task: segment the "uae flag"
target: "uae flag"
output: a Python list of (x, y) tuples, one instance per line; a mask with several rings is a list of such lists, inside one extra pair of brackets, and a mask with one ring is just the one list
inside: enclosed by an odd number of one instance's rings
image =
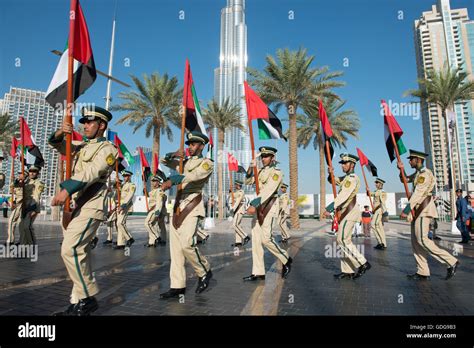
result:
[(10, 154), (12, 158), (15, 158), (17, 155), (17, 149), (19, 145), (19, 141), (14, 136), (12, 139)]
[(282, 123), (278, 118), (261, 99), (255, 91), (254, 92), (245, 80), (244, 84), (247, 112), (249, 121), (256, 119), (258, 123), (259, 137), (260, 140), (279, 139), (287, 140), (282, 131)]
[(228, 167), (229, 171), (233, 171), (237, 172), (239, 168), (237, 159), (232, 155), (233, 154), (228, 153)]
[(388, 106), (384, 100), (381, 101), (384, 112), (384, 123), (385, 141), (388, 154), (392, 163), (395, 158), (396, 158), (396, 154), (393, 139), (392, 141), (392, 133), (398, 150), (399, 156), (407, 152), (402, 140), (401, 137), (403, 135), (403, 131), (392, 114)]
[[(74, 142), (81, 143), (87, 140), (86, 139), (86, 138), (78, 132), (73, 130), (72, 135), (72, 141)], [(60, 158), (62, 161), (66, 161), (66, 157), (65, 155), (61, 155)]]
[(188, 58), (186, 60), (185, 73), (184, 80), (183, 101), (183, 105), (185, 109), (185, 127), (189, 132), (194, 131), (198, 131), (202, 133), (202, 134), (206, 134), (206, 129), (205, 129), (201, 111), (194, 84), (191, 70)]
[[(64, 106), (67, 96), (68, 70), (68, 58), (71, 53), (74, 59), (73, 70), (73, 102), (88, 89), (92, 85), (96, 78), (96, 72), (90, 40), (86, 22), (80, 4), (78, 0), (72, 0), (72, 6), (76, 3), (75, 16), (70, 22), (70, 32), (73, 25), (74, 27), (74, 37), (71, 41), (71, 33), (65, 49), (61, 56), (60, 60), (46, 94), (46, 100), (51, 106), (56, 107)], [(73, 47), (68, 46), (72, 40)]]
[(358, 155), (361, 167), (366, 166), (367, 166), (371, 172), (371, 173), (375, 178), (377, 175), (377, 169), (375, 166), (367, 157), (358, 147), (357, 149)]
[(334, 155), (334, 150), (330, 139), (332, 138), (333, 134), (331, 126), (325, 109), (323, 105), (322, 100), (319, 100), (319, 104), (318, 108), (323, 134), (323, 142), (326, 146), (326, 141), (327, 141), (329, 145), (330, 159), (328, 158), (326, 148), (324, 152), (326, 160), (328, 167), (331, 159), (331, 162)]
[(118, 150), (120, 162), (119, 163), (119, 171), (121, 171), (133, 164), (135, 163), (134, 159), (130, 152), (125, 145), (120, 139), (116, 133), (114, 135), (114, 143)]
[(25, 164), (29, 166), (29, 165), (33, 165), (41, 167), (44, 165), (44, 160), (39, 148), (36, 145), (31, 132), (26, 122), (23, 117), (20, 117), (20, 134), (21, 138), (20, 141), (20, 145), (22, 145), (22, 150), (24, 154)]
[(145, 182), (147, 182), (150, 175), (151, 175), (151, 171), (150, 166), (146, 157), (141, 147), (139, 147), (139, 153), (142, 171), (144, 178)]
[(213, 160), (214, 142), (213, 143), (212, 130), (210, 129), (208, 129), (208, 136), (209, 140), (208, 145), (208, 149), (207, 158)]

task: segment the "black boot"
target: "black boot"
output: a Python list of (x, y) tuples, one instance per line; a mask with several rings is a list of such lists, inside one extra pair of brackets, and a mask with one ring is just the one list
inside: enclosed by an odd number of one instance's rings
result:
[(250, 241), (250, 237), (248, 236), (247, 236), (243, 239), (243, 243), (241, 244), (245, 245)]
[(353, 279), (354, 275), (353, 273), (342, 273), (344, 272), (338, 274), (334, 274), (334, 278), (339, 279)]
[(126, 242), (126, 246), (130, 247), (135, 241), (133, 238), (131, 238)]
[(181, 296), (179, 295), (184, 295), (185, 293), (186, 288), (170, 288), (167, 292), (163, 293), (160, 294), (160, 299), (178, 298)]
[(253, 275), (252, 273), (252, 275), (244, 277), (243, 280), (246, 281), (252, 281), (261, 280), (265, 280), (265, 275)]
[(458, 260), (455, 264), (447, 269), (447, 275), (445, 279), (447, 280), (453, 277), (456, 273), (456, 270), (460, 264)]
[(54, 316), (72, 316), (74, 311), (74, 306), (75, 308), (76, 304), (70, 304), (65, 311), (55, 312), (51, 315)]
[(411, 274), (407, 275), (407, 278), (411, 280), (429, 280), (430, 278), (430, 276), (426, 276), (418, 274), (419, 273), (413, 273), (415, 274)]
[(77, 316), (88, 316), (93, 312), (97, 310), (99, 306), (98, 305), (97, 300), (93, 297), (88, 297), (84, 299), (82, 299), (76, 304), (74, 306), (72, 310), (72, 314), (70, 315)]
[(97, 238), (99, 237), (94, 237), (91, 241), (90, 243), (91, 249), (94, 249), (97, 245), (99, 239)]
[(213, 275), (211, 270), (209, 270), (203, 277), (199, 277), (198, 284), (198, 285), (195, 292), (198, 293), (200, 293), (207, 289), (209, 285), (209, 282)]
[(371, 266), (369, 262), (367, 261), (366, 263), (359, 267), (357, 272), (354, 276), (353, 279), (356, 279), (362, 276), (365, 272), (371, 268)]
[(104, 245), (111, 245), (113, 243), (112, 240), (107, 240), (102, 243)]
[(291, 257), (289, 257), (287, 261), (287, 263), (282, 266), (282, 278), (286, 279), (291, 270), (291, 266), (293, 261)]

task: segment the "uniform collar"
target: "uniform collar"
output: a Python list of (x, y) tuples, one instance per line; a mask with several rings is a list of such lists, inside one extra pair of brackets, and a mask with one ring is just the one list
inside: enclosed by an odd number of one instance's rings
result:
[(423, 165), (422, 167), (419, 168), (421, 169), (416, 169), (416, 171), (420, 173), (421, 172), (422, 172), (426, 169)]
[(202, 154), (198, 155), (190, 156), (191, 159), (198, 159), (203, 158), (203, 155)]
[(100, 138), (88, 139), (86, 142), (93, 144), (94, 143), (99, 143), (107, 140), (106, 139), (105, 137), (98, 137)]

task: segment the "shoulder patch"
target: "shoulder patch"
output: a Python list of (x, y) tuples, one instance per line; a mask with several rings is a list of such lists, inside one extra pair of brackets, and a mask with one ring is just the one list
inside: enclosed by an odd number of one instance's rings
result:
[(115, 156), (114, 158), (113, 154), (109, 154), (106, 159), (107, 164), (110, 166), (112, 166), (115, 162)]
[(351, 186), (351, 182), (350, 181), (346, 181), (346, 183), (344, 185), (345, 188), (349, 188)]
[(425, 177), (423, 176), (419, 176), (417, 182), (417, 184), (423, 184), (425, 181)]
[(207, 171), (210, 170), (211, 167), (209, 163), (205, 161), (204, 162), (202, 165), (202, 168)]
[(279, 175), (276, 173), (275, 173), (272, 178), (273, 178), (274, 181), (277, 181), (279, 179)]

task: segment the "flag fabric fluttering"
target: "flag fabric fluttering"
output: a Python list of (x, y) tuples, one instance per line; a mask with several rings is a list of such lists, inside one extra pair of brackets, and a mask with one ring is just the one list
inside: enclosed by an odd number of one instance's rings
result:
[(212, 135), (212, 130), (210, 129), (209, 128), (208, 135), (209, 140), (208, 145), (208, 150), (207, 157), (212, 160), (213, 160), (214, 144), (213, 138)]
[(246, 174), (247, 174), (247, 172), (245, 168), (243, 166), (239, 165), (238, 164), (238, 168), (237, 173)]
[(153, 153), (152, 170), (153, 175), (157, 175), (156, 174), (159, 169), (159, 158), (157, 153)]
[(115, 137), (118, 133), (114, 131), (110, 130), (108, 130), (107, 133), (107, 140), (113, 142), (115, 141)]
[(31, 132), (26, 122), (23, 117), (20, 117), (20, 137), (21, 137), (19, 145), (24, 146), (21, 151), (24, 151), (25, 165), (33, 165), (41, 167), (44, 165), (44, 160), (40, 150), (36, 145)]
[[(77, 1), (74, 24), (74, 38), (72, 54), (74, 59), (73, 72), (73, 102), (88, 89), (94, 82), (97, 75), (93, 55), (88, 29), (82, 9), (78, 0)], [(47, 91), (45, 99), (51, 106), (55, 107), (64, 106), (67, 96), (68, 64), (69, 49), (69, 39), (66, 48), (62, 54), (59, 62)]]
[(366, 166), (367, 166), (371, 172), (371, 173), (374, 177), (378, 176), (377, 173), (377, 169), (376, 167), (367, 157), (358, 147), (357, 149), (358, 155), (361, 167)]
[[(86, 139), (83, 135), (78, 132), (73, 130), (72, 135), (72, 141), (75, 142), (82, 142), (86, 141)], [(64, 155), (60, 155), (60, 159), (63, 161), (66, 161), (66, 156)]]
[(132, 155), (125, 145), (120, 139), (116, 133), (114, 136), (114, 143), (118, 150), (120, 162), (119, 163), (119, 171), (121, 171), (133, 164), (135, 163), (135, 161)]
[(231, 154), (229, 153), (227, 154), (228, 158), (228, 165), (229, 171), (233, 171), (237, 172), (239, 168), (238, 167), (238, 163), (237, 159)]
[(12, 140), (10, 154), (12, 158), (15, 158), (17, 155), (17, 151), (19, 144), (19, 140), (17, 138), (13, 137), (12, 136)]
[[(332, 160), (334, 155), (334, 149), (331, 142), (331, 138), (333, 135), (332, 129), (325, 109), (321, 99), (320, 101), (319, 99), (319, 108), (318, 106), (319, 115), (321, 122), (324, 147), (327, 141), (329, 145), (330, 158), (332, 162)], [(325, 150), (324, 152), (326, 160), (328, 166), (330, 162), (329, 159), (327, 155), (327, 151)]]
[(198, 131), (204, 134), (206, 133), (202, 117), (202, 113), (199, 104), (192, 76), (190, 65), (188, 58), (186, 60), (183, 95), (183, 105), (185, 109), (185, 128), (189, 131)]
[(143, 175), (144, 175), (144, 180), (147, 182), (151, 174), (151, 169), (147, 159), (141, 147), (139, 147), (139, 153), (141, 166)]
[(381, 101), (384, 112), (384, 123), (385, 141), (388, 154), (392, 163), (396, 157), (395, 148), (391, 136), (393, 134), (398, 151), (400, 155), (401, 155), (407, 152), (402, 140), (401, 137), (403, 135), (403, 131), (399, 125), (395, 118), (392, 114), (385, 100)]
[(247, 110), (248, 117), (250, 121), (256, 119), (268, 119), (268, 110), (269, 110), (267, 106), (256, 93), (248, 84), (247, 81), (244, 81), (244, 85), (245, 95)]

